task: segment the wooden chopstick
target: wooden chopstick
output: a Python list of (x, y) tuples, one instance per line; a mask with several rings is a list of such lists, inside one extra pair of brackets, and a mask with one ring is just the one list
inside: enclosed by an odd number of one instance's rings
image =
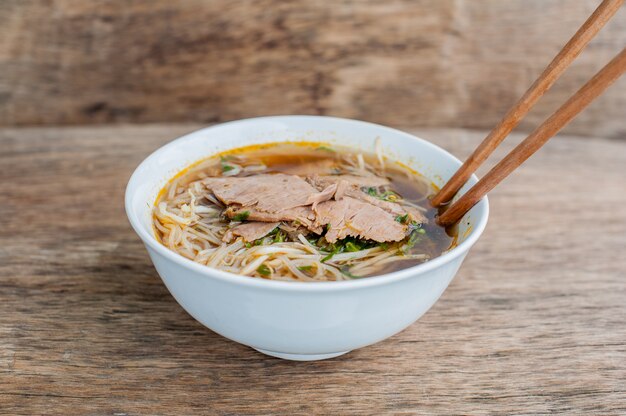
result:
[(626, 47), (619, 54), (604, 67), (589, 81), (563, 104), (559, 109), (517, 146), (466, 193), (437, 218), (438, 223), (445, 226), (454, 224), (460, 220), (478, 201), (539, 149), (596, 98), (600, 95), (616, 80), (626, 72)]
[(430, 201), (433, 206), (438, 207), (450, 201), (458, 191), (483, 162), (490, 156), (495, 149), (504, 139), (519, 123), (544, 93), (551, 87), (589, 42), (620, 8), (625, 0), (604, 0), (579, 29), (519, 100), (506, 114), (445, 185)]

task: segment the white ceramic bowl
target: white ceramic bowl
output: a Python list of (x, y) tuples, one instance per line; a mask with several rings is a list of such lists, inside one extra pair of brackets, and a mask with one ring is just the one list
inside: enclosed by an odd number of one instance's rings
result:
[[(235, 121), (196, 131), (173, 141), (154, 152), (141, 163), (132, 176), (126, 189), (125, 206), (130, 223), (144, 243), (158, 273), (178, 303), (192, 316), (207, 327), (225, 337), (256, 349), (265, 354), (290, 360), (317, 360), (335, 357), (354, 349), (375, 343), (398, 333), (421, 317), (439, 298), (456, 273), (469, 250), (484, 230), (488, 216), (488, 202), (485, 197), (461, 221), (459, 230), (460, 242), (454, 249), (426, 263), (381, 276), (350, 281), (309, 283), (270, 281), (231, 274), (195, 263), (169, 250), (156, 240), (151, 224), (151, 208), (159, 191), (173, 175), (190, 164), (219, 152), (251, 144), (284, 141), (318, 141), (364, 149), (373, 153), (375, 138), (381, 137), (385, 155), (413, 168), (437, 184), (442, 185), (460, 165), (459, 161), (441, 148), (406, 133), (379, 125), (353, 120), (312, 116), (276, 116)], [(473, 176), (470, 185), (478, 180)]]

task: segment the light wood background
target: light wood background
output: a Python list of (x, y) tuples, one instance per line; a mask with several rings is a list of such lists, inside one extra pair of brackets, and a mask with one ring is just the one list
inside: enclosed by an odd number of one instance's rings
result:
[[(162, 126), (0, 129), (0, 407), (1, 415), (249, 415), (272, 414), (297, 415), (622, 415), (626, 414), (626, 239), (625, 190), (626, 142), (592, 137), (556, 137), (491, 195), (490, 224), (445, 294), (424, 317), (401, 333), (385, 341), (324, 362), (298, 363), (271, 358), (214, 334), (185, 313), (160, 281), (139, 238), (132, 232), (124, 213), (122, 193), (133, 168), (152, 150), (199, 125)], [(464, 158), (484, 133), (459, 130), (411, 130)], [(514, 140), (505, 142), (496, 156), (510, 149)]]
[[(124, 122), (217, 121), (267, 114), (328, 114), (362, 119), (397, 126), (454, 126), (483, 129), (491, 128), (593, 10), (600, 0), (335, 0), (331, 1), (283, 0), (240, 1), (220, 0), (1, 0), (0, 11), (0, 125), (43, 125)], [(524, 130), (532, 129), (626, 44), (626, 10), (621, 10), (520, 127)], [(622, 80), (567, 128), (568, 133), (610, 137), (626, 137), (626, 79)]]

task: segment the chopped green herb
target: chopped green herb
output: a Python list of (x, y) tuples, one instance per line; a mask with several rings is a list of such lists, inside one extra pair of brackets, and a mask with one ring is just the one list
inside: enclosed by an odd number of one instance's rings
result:
[(329, 254), (322, 258), (320, 261), (325, 262), (331, 259), (334, 255), (339, 253), (343, 251), (344, 247), (342, 246), (335, 246), (335, 244), (329, 244), (324, 250), (329, 251)]
[(409, 230), (412, 231), (416, 231), (420, 234), (423, 234), (427, 232), (422, 228), (422, 224), (415, 221), (411, 221), (408, 226)]
[[(286, 235), (285, 234), (282, 230), (279, 230), (279, 231), (275, 233), (273, 241), (275, 243), (284, 242), (285, 240)], [(278, 227), (277, 228), (278, 230)]]
[(341, 245), (346, 241), (341, 241), (339, 242), (330, 244), (325, 247), (324, 246), (324, 250), (329, 252), (329, 254), (325, 256), (325, 257), (320, 260), (323, 262), (325, 262), (329, 260), (336, 254), (343, 252), (345, 248), (345, 244)]
[(312, 268), (312, 266), (308, 265), (306, 266), (301, 266), (297, 267), (298, 270), (303, 271), (310, 271)]
[(409, 237), (408, 243), (410, 246), (411, 247), (420, 240), (420, 235), (419, 230), (414, 230)]
[(232, 221), (244, 221), (249, 217), (250, 213), (249, 211), (242, 211), (234, 216), (232, 219), (234, 220)]
[(261, 275), (266, 277), (270, 275), (271, 273), (271, 271), (269, 267), (264, 264), (262, 264), (257, 268), (257, 272)]
[(335, 153), (335, 150), (327, 146), (320, 146), (315, 149), (315, 150), (319, 150), (331, 152)]
[(392, 191), (385, 191), (380, 197), (380, 199), (391, 202), (394, 202), (398, 200), (399, 198), (399, 196), (395, 193)]
[(356, 244), (352, 242), (347, 242), (345, 245), (345, 250), (349, 252), (353, 252), (360, 251), (361, 249), (361, 247)]
[(227, 164), (222, 164), (222, 170), (223, 172), (227, 172), (236, 169), (232, 166)]
[(254, 241), (254, 245), (257, 246), (261, 245), (263, 244), (263, 240), (265, 239), (258, 239)]
[(327, 242), (325, 238), (326, 237), (319, 237), (313, 244), (315, 245), (319, 248), (326, 251), (331, 251), (330, 247), (330, 243)]
[(365, 188), (362, 188), (362, 190), (371, 196), (385, 201), (394, 202), (400, 199), (399, 195), (394, 192), (389, 190), (382, 193), (379, 193), (378, 189), (374, 187), (369, 187)]
[(322, 261), (323, 263), (329, 260), (337, 253), (334, 252), (329, 253), (327, 256), (326, 256), (321, 259), (321, 263)]
[(320, 237), (314, 244), (326, 255), (322, 260), (323, 262), (329, 260), (336, 254), (344, 252), (354, 252), (379, 246), (380, 244), (374, 241), (361, 239), (353, 237), (347, 237), (334, 243), (329, 243), (324, 237)]
[(254, 245), (250, 242), (246, 242), (248, 243), (245, 243), (245, 246), (246, 248), (250, 248)]
[(403, 224), (407, 222), (408, 218), (408, 214), (406, 214), (402, 216), (397, 216), (394, 220), (400, 223), (404, 223)]
[(405, 254), (417, 244), (421, 239), (421, 236), (426, 232), (422, 229), (416, 229), (411, 231), (408, 239), (406, 243), (401, 247), (401, 251)]
[(381, 243), (380, 245), (381, 249), (386, 251), (387, 249), (388, 251), (388, 247), (389, 247), (387, 243)]

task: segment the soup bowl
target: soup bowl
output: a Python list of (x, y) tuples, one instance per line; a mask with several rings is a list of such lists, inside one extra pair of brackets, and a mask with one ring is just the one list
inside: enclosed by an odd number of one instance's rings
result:
[[(125, 207), (130, 223), (145, 245), (156, 270), (175, 299), (190, 315), (211, 330), (229, 339), (251, 347), (265, 354), (290, 360), (317, 360), (331, 358), (385, 339), (401, 331), (421, 317), (440, 297), (457, 272), (469, 250), (484, 230), (488, 216), (488, 200), (484, 198), (468, 212), (459, 224), (457, 245), (447, 252), (425, 263), (382, 275), (348, 281), (311, 283), (275, 281), (232, 274), (196, 263), (168, 249), (157, 240), (152, 225), (152, 208), (159, 192), (174, 175), (194, 162), (227, 150), (253, 144), (302, 141), (334, 144), (373, 152), (376, 138), (380, 137), (384, 154), (390, 159), (401, 162), (441, 187), (461, 164), (459, 160), (434, 144), (401, 131), (361, 121), (317, 116), (275, 116), (234, 121), (199, 130), (179, 138), (155, 151), (140, 164), (131, 177), (126, 190)], [(478, 179), (473, 176), (459, 194), (464, 192)]]

